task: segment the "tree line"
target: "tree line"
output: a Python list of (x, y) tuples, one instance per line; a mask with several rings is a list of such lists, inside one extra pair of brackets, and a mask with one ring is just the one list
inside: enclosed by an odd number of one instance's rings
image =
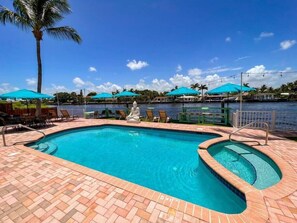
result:
[[(54, 103), (59, 103), (63, 104), (65, 103), (74, 104), (95, 103), (99, 101), (90, 98), (98, 93), (96, 92), (89, 92), (86, 96), (81, 89), (79, 93), (74, 92), (68, 93), (70, 92), (59, 92), (54, 94)], [(277, 97), (280, 93), (284, 93), (297, 94), (297, 79), (296, 81), (284, 84), (277, 88), (269, 87), (267, 85), (263, 85), (254, 91), (250, 92), (250, 94), (265, 93), (275, 93)], [(161, 92), (156, 91), (147, 89), (143, 90), (138, 90), (133, 88), (131, 89), (124, 89), (138, 94), (141, 96), (137, 97), (137, 102), (148, 102), (152, 101), (156, 97), (162, 97), (166, 95), (167, 91)], [(191, 89), (200, 90), (202, 97), (208, 89), (207, 85), (203, 84), (196, 83), (191, 85)], [(116, 102), (125, 102), (135, 100), (132, 98), (118, 98)], [(113, 95), (119, 93), (119, 91), (112, 92)], [(249, 83), (244, 83), (244, 86), (249, 86)], [(179, 88), (176, 85), (173, 90)], [(108, 101), (103, 101), (108, 103)]]

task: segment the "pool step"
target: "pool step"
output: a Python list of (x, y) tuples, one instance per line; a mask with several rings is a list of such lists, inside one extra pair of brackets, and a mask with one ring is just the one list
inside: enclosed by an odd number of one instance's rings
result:
[(268, 175), (270, 179), (276, 178), (280, 177), (278, 175), (271, 165), (255, 154), (254, 154), (250, 151), (237, 145), (229, 145), (224, 147), (235, 152), (243, 157), (249, 162), (253, 165), (256, 171), (256, 179), (253, 185), (258, 189), (262, 189), (264, 184), (265, 186), (266, 184)]
[(30, 147), (41, 152), (43, 152), (47, 154), (52, 155), (58, 150), (58, 146), (52, 143), (46, 142), (48, 143), (42, 143), (35, 145), (34, 145)]
[(48, 150), (49, 146), (47, 143), (39, 143), (41, 144), (31, 146), (31, 148), (32, 148), (39, 151), (44, 152), (47, 150)]

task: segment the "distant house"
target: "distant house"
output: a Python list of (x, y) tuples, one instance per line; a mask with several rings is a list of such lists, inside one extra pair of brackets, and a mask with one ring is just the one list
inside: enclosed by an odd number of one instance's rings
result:
[(176, 101), (183, 102), (193, 102), (198, 101), (198, 97), (196, 96), (180, 96), (182, 97), (178, 97), (176, 100)]
[(150, 102), (157, 103), (161, 103), (172, 102), (172, 99), (168, 97), (164, 97), (158, 96), (160, 97), (156, 97)]
[(254, 100), (263, 101), (268, 101), (275, 100), (275, 94), (273, 93), (259, 93), (255, 95), (254, 96)]
[(204, 101), (208, 101), (211, 102), (209, 101), (219, 102), (223, 100), (225, 97), (226, 99), (226, 95), (204, 95)]

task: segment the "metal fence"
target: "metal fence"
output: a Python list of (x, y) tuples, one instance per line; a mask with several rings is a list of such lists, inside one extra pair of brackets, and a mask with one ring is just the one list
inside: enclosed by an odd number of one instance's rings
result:
[[(291, 112), (269, 111), (238, 111), (238, 110), (234, 113), (233, 113), (231, 122), (234, 127), (239, 128), (256, 121), (259, 122), (266, 122), (269, 126), (269, 130), (272, 131), (297, 131), (297, 112)], [(256, 125), (252, 127), (259, 127), (259, 128), (263, 127), (262, 124), (254, 124)]]

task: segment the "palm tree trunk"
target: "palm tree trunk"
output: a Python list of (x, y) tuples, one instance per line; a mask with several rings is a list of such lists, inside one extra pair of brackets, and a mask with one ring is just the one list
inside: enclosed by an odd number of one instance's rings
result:
[(202, 89), (202, 103), (204, 103), (204, 99), (203, 88)]
[[(37, 88), (37, 92), (41, 93), (42, 83), (42, 68), (41, 55), (40, 44), (40, 40), (36, 39), (36, 45), (37, 55), (38, 71), (38, 77)], [(38, 99), (37, 101), (36, 108), (36, 116), (39, 116), (41, 113), (41, 100)]]

